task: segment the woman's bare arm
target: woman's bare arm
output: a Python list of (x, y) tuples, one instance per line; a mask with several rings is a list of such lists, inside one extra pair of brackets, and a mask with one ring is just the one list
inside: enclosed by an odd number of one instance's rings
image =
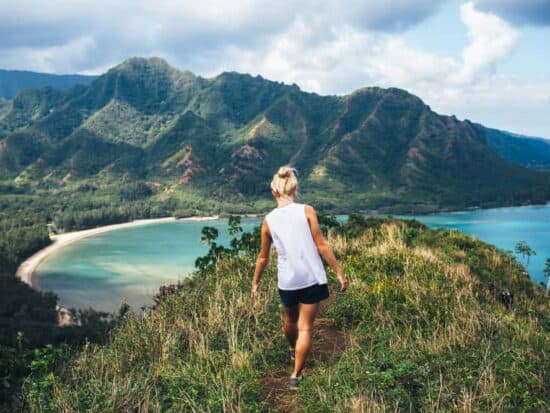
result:
[(306, 217), (311, 230), (312, 236), (315, 243), (320, 254), (325, 261), (335, 272), (341, 286), (341, 290), (343, 291), (348, 288), (349, 283), (345, 276), (341, 266), (336, 259), (330, 246), (324, 238), (319, 225), (316, 210), (307, 204), (305, 207)]
[(271, 237), (268, 225), (264, 219), (261, 229), (261, 242), (260, 251), (256, 261), (255, 271), (252, 283), (251, 297), (254, 301), (257, 297), (258, 286), (263, 272), (269, 260), (269, 255), (271, 244)]

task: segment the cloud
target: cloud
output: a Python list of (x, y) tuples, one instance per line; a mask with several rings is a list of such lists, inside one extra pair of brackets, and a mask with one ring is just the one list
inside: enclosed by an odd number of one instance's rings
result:
[(216, 74), (228, 67), (233, 67), (238, 71), (247, 72), (290, 83), (296, 83), (305, 90), (326, 94), (341, 94), (348, 93), (361, 85), (374, 84), (384, 86), (390, 86), (417, 83), (429, 84), (445, 76), (457, 64), (451, 60), (408, 48), (402, 38), (387, 34), (361, 31), (351, 26), (325, 28), (327, 35), (323, 42), (315, 42), (313, 39), (320, 28), (298, 19), (286, 32), (272, 37), (266, 47), (258, 50), (239, 47), (230, 47), (219, 61), (219, 65), (213, 68), (211, 74)]
[(85, 37), (77, 38), (70, 41), (59, 46), (53, 46), (40, 48), (20, 47), (8, 49), (0, 49), (0, 62), (11, 62), (24, 61), (28, 62), (24, 69), (29, 70), (38, 70), (51, 73), (56, 71), (58, 67), (72, 67), (81, 63), (88, 63), (89, 59), (89, 55), (92, 50), (96, 46), (93, 38), (87, 36)]
[[(104, 0), (86, 1), (60, 0), (48, 3), (38, 0), (21, 0), (16, 2), (0, 2), (0, 55), (7, 57), (2, 62), (3, 68), (27, 68), (35, 70), (52, 70), (57, 72), (84, 71), (116, 64), (130, 55), (158, 55), (176, 59), (175, 63), (189, 69), (199, 71), (208, 69), (210, 58), (232, 47), (261, 48), (268, 37), (286, 32), (298, 20), (311, 22), (321, 29), (311, 41), (315, 43), (324, 41), (325, 27), (349, 25), (359, 30), (398, 33), (419, 23), (437, 11), (441, 4), (439, 0), (389, 0), (385, 2), (356, 0), (326, 0), (321, 2), (314, 0), (292, 1), (242, 0), (235, 2), (220, 0), (183, 1), (169, 0), (122, 0), (115, 2)], [(79, 58), (72, 62), (62, 59), (58, 65), (47, 64), (41, 67), (42, 60), (34, 60), (32, 50), (37, 54), (59, 50), (82, 38), (91, 38), (96, 48), (87, 59)], [(24, 52), (17, 58), (19, 50)]]
[(546, 0), (476, 0), (476, 6), (479, 10), (496, 14), (507, 20), (516, 24), (525, 25), (537, 25), (546, 26), (550, 25), (550, 1)]
[[(533, 109), (522, 118), (501, 115), (503, 126), (519, 132), (550, 135), (550, 125), (544, 126), (534, 117), (541, 107), (548, 107), (549, 79), (527, 80), (499, 73), (499, 64), (513, 52), (520, 35), (519, 29), (507, 22), (535, 22), (537, 18), (544, 19), (547, 1), (476, 0), (461, 5), (458, 11), (467, 35), (467, 43), (458, 57), (447, 57), (411, 46), (406, 40), (406, 31), (436, 13), (449, 0), (388, 0), (384, 2), (371, 0), (281, 0), (274, 2), (263, 0), (243, 0), (236, 2), (217, 0), (186, 1), (170, 0), (122, 0), (115, 2), (104, 0), (87, 1), (59, 0), (47, 4), (38, 0), (0, 1), (0, 63), (4, 68), (23, 69), (60, 73), (101, 73), (131, 56), (158, 56), (166, 58), (174, 66), (209, 77), (228, 70), (259, 74), (270, 79), (298, 84), (303, 90), (326, 94), (345, 94), (363, 86), (401, 87), (418, 95), (438, 111), (476, 120), (495, 119), (490, 113), (507, 113), (510, 102), (522, 102), (522, 107)], [(529, 129), (515, 129), (513, 124), (525, 126), (524, 118), (533, 120)]]
[(497, 16), (476, 10), (473, 3), (469, 2), (464, 4), (460, 7), (461, 19), (467, 29), (469, 43), (463, 50), (463, 64), (460, 70), (455, 76), (455, 80), (461, 83), (468, 83), (472, 81), (475, 76), (487, 70), (493, 69), (496, 62), (509, 54), (515, 45), (519, 36), (518, 32)]
[[(278, 33), (266, 39), (264, 47), (258, 49), (236, 46), (228, 47), (218, 59), (218, 65), (213, 67), (207, 74), (213, 75), (228, 69), (257, 74), (288, 83), (297, 83), (302, 89), (323, 94), (345, 94), (361, 86), (373, 85), (387, 87), (394, 86), (404, 88), (421, 97), (437, 111), (480, 122), (486, 121), (491, 125), (519, 132), (550, 136), (550, 123), (541, 122), (537, 117), (543, 107), (547, 107), (550, 102), (550, 79), (528, 82), (518, 77), (498, 74), (497, 65), (512, 53), (520, 36), (518, 31), (498, 16), (477, 10), (474, 4), (470, 2), (460, 6), (460, 16), (466, 30), (468, 42), (464, 47), (460, 58), (449, 58), (411, 47), (402, 35), (362, 30), (354, 25), (329, 26), (321, 27), (315, 22), (298, 19), (283, 33)], [(323, 41), (316, 41), (316, 34), (321, 30), (325, 31)]]
[[(353, 89), (353, 85), (374, 83), (385, 86), (398, 86), (416, 89), (459, 89), (480, 81), (494, 73), (496, 64), (513, 50), (519, 35), (517, 31), (499, 17), (478, 11), (471, 2), (460, 6), (461, 19), (467, 30), (469, 43), (463, 48), (461, 60), (443, 57), (408, 46), (403, 37), (395, 34), (361, 30), (352, 25), (327, 25), (323, 22), (316, 22), (296, 19), (287, 31), (276, 34), (266, 39), (267, 43), (261, 48), (251, 48), (244, 46), (233, 46), (225, 49), (217, 67), (212, 67), (211, 73), (215, 74), (227, 67), (234, 67), (238, 71), (257, 73), (272, 78), (297, 83), (306, 89), (321, 93), (346, 93)], [(325, 32), (323, 40), (319, 41), (317, 34), (321, 31)]]
[(372, 31), (389, 32), (401, 32), (421, 22), (436, 12), (445, 1), (421, 0), (412, 1), (410, 0), (396, 0), (376, 1), (354, 0), (345, 2), (337, 1), (331, 1), (319, 2), (311, 1), (309, 5), (312, 9), (318, 8), (320, 3), (325, 5), (325, 15), (334, 23), (340, 23), (345, 22), (354, 26)]

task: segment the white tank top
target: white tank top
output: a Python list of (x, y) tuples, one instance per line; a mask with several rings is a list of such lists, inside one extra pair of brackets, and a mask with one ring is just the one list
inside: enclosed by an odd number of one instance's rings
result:
[(292, 203), (282, 207), (276, 208), (265, 216), (278, 256), (278, 288), (285, 290), (294, 290), (304, 288), (318, 283), (323, 284), (327, 283), (326, 273), (311, 232), (306, 216), (305, 204)]

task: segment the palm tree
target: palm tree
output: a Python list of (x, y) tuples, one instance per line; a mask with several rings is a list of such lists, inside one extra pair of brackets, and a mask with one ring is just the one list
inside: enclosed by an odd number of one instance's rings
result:
[(515, 252), (521, 255), (524, 260), (527, 256), (526, 265), (528, 268), (530, 256), (535, 255), (536, 255), (536, 253), (532, 248), (527, 245), (525, 241), (520, 241), (516, 244), (515, 248)]
[(546, 289), (546, 293), (548, 293), (550, 286), (550, 257), (546, 259), (544, 273), (547, 278)]

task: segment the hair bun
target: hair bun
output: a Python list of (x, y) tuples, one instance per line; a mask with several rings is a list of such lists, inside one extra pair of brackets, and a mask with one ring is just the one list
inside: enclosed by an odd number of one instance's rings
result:
[(292, 168), (288, 167), (281, 167), (278, 172), (279, 179), (280, 178), (290, 178), (292, 174), (293, 171)]
[(289, 165), (286, 165), (279, 168), (277, 172), (273, 176), (271, 186), (272, 192), (275, 197), (282, 196), (296, 196), (296, 193), (298, 184), (297, 177), (297, 173), (296, 169)]

